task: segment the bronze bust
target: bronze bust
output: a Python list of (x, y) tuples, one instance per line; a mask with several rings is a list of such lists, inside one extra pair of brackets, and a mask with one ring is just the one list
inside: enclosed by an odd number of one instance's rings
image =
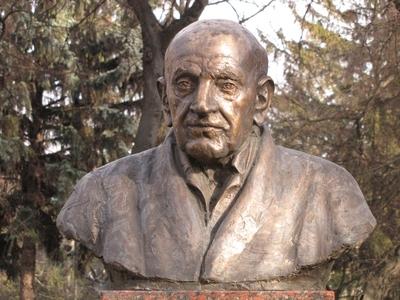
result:
[(267, 74), (268, 61), (266, 52), (251, 33), (236, 23), (220, 20), (210, 20), (193, 23), (178, 33), (167, 49), (165, 60), (165, 77), (158, 80), (168, 122), (172, 129), (163, 143), (158, 147), (114, 161), (89, 173), (80, 180), (56, 220), (60, 230), (65, 236), (79, 241), (103, 259), (111, 277), (111, 288), (250, 289), (325, 289), (332, 262), (344, 249), (361, 244), (373, 229), (376, 223), (356, 182), (348, 172), (334, 163), (297, 151), (275, 145), (266, 125), (267, 113), (274, 90), (274, 83)]

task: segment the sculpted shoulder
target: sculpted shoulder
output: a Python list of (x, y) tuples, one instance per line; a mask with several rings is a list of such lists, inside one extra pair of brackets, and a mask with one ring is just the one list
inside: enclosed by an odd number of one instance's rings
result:
[(160, 160), (154, 158), (161, 155), (159, 151), (163, 151), (161, 146), (136, 154), (127, 156), (107, 164), (90, 172), (80, 179), (75, 186), (73, 191), (58, 216), (57, 221), (57, 226), (62, 233), (68, 238), (72, 238), (82, 243), (99, 256), (102, 256), (103, 251), (102, 230), (109, 217), (114, 206), (121, 206), (122, 200), (126, 198), (120, 195), (129, 195), (132, 202), (136, 202), (139, 195), (137, 185), (149, 179), (156, 170)]
[[(299, 250), (299, 261), (305, 265), (313, 264), (319, 261), (324, 257), (334, 257), (345, 248), (359, 246), (368, 236), (377, 224), (370, 210), (359, 186), (351, 174), (344, 168), (330, 161), (298, 151), (278, 146), (280, 168), (294, 174), (293, 184), (302, 185), (303, 197), (306, 202), (304, 219)], [(320, 253), (311, 254), (308, 250), (311, 242), (320, 241), (320, 246), (316, 248), (325, 250)], [(320, 232), (324, 232), (322, 238)]]
[(153, 170), (155, 166), (156, 161), (155, 157), (160, 155), (163, 150), (159, 146), (136, 154), (132, 154), (121, 158), (111, 162), (96, 169), (92, 171), (93, 175), (100, 177), (104, 181), (108, 181), (117, 177), (128, 177), (133, 180), (142, 178), (148, 176)]
[(343, 167), (326, 159), (303, 152), (281, 146), (277, 147), (279, 154), (279, 163), (283, 169), (290, 169), (300, 176), (307, 176), (309, 183), (321, 185), (328, 189), (330, 188), (341, 189), (348, 187), (354, 187), (354, 185), (358, 186), (352, 175)]

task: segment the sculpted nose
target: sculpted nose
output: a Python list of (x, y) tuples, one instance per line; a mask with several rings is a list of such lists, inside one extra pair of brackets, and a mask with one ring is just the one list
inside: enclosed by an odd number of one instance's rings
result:
[(217, 104), (212, 94), (211, 81), (212, 80), (201, 80), (198, 88), (197, 93), (190, 108), (193, 112), (200, 114), (203, 114), (211, 112), (217, 110)]

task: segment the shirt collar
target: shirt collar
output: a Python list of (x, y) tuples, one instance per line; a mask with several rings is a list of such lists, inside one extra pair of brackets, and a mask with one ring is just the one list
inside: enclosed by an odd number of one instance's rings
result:
[(260, 128), (256, 126), (253, 126), (253, 129), (250, 135), (241, 148), (232, 158), (232, 166), (242, 175), (247, 174), (251, 167), (256, 155), (259, 146), (260, 134)]

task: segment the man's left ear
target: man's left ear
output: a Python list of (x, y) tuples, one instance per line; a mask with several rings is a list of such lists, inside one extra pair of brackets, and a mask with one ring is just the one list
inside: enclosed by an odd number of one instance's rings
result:
[(271, 103), (274, 92), (275, 86), (273, 80), (269, 76), (263, 75), (258, 82), (257, 89), (256, 103), (255, 106), (254, 121), (258, 126), (262, 126), (265, 121), (266, 122), (268, 109)]
[(162, 76), (157, 79), (157, 89), (159, 94), (162, 101), (164, 118), (166, 122), (166, 125), (170, 127), (172, 126), (171, 114), (170, 113), (169, 105), (166, 94), (166, 89), (165, 78)]

